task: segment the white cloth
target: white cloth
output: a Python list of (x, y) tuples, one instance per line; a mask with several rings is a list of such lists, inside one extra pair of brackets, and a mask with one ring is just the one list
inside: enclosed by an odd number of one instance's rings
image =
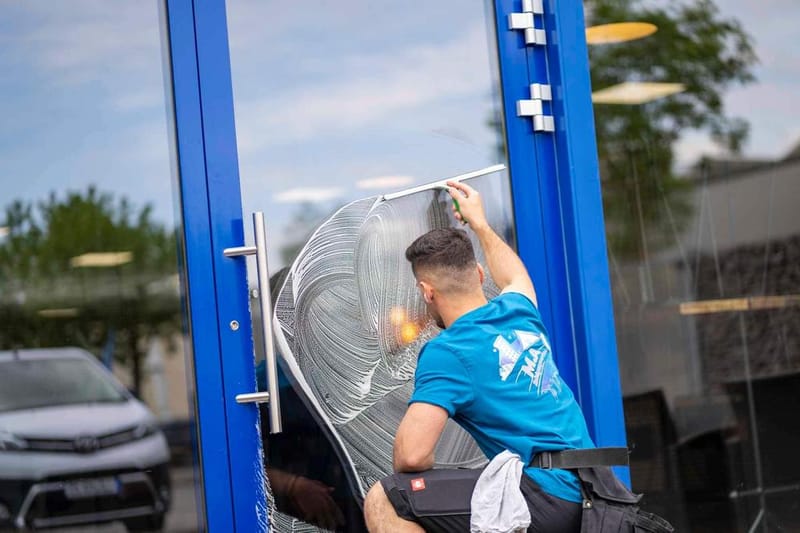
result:
[(520, 456), (506, 450), (494, 457), (477, 480), (471, 499), (471, 514), (470, 533), (512, 533), (524, 531), (529, 527), (531, 518), (527, 503), (520, 489), (523, 466)]

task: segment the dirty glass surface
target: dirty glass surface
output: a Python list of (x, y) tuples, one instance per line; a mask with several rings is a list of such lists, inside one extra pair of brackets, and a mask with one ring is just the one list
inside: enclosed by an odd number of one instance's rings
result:
[(197, 503), (201, 488), (195, 470), (193, 376), (186, 318), (182, 310), (182, 271), (178, 259), (181, 221), (176, 217), (170, 131), (171, 79), (164, 79), (160, 2), (83, 0), (52, 2), (0, 1), (0, 257), (0, 531), (37, 530), (116, 532), (154, 530), (177, 532), (199, 531), (205, 525)]
[[(364, 530), (360, 501), (369, 485), (391, 468), (391, 444), (408, 396), (416, 350), (433, 331), (423, 318), (403, 252), (411, 240), (430, 227), (453, 223), (442, 195), (431, 191), (389, 202), (377, 201), (381, 195), (506, 162), (492, 2), (382, 2), (362, 1), (262, 2), (238, 0), (227, 4), (244, 220), (254, 211), (265, 211), (277, 334), (284, 433), (269, 436), (265, 415), (263, 424), (267, 470), (275, 503), (273, 521), (277, 531)], [(487, 196), (496, 229), (514, 243), (514, 228), (507, 172), (471, 180)], [(442, 444), (439, 460), (471, 466), (483, 460), (465, 434), (451, 426)], [(264, 365), (258, 353), (257, 372), (263, 389)], [(252, 301), (250, 312), (258, 325), (257, 305)], [(247, 242), (251, 242), (250, 225), (245, 223)]]
[[(797, 204), (800, 197), (799, 62), (795, 25), (800, 5), (792, 1), (771, 2), (766, 10), (739, 0), (689, 2), (593, 0), (585, 3), (588, 25), (617, 22), (649, 22), (657, 31), (637, 40), (589, 44), (589, 52), (615, 318), (633, 488), (646, 494), (643, 507), (667, 517), (680, 531), (800, 531), (800, 464), (795, 457), (800, 441), (797, 420), (800, 398), (800, 227)], [(627, 90), (610, 91), (627, 81)], [(647, 87), (642, 81), (670, 84)]]

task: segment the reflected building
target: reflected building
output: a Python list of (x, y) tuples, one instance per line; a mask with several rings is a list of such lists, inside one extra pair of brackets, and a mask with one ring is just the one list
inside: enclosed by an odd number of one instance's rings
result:
[[(797, 264), (800, 257), (800, 219), (796, 215), (796, 199), (800, 197), (800, 156), (796, 149), (777, 161), (705, 159), (692, 168), (688, 176), (691, 217), (685, 229), (669, 236), (670, 244), (642, 261), (625, 261), (612, 257), (612, 279), (621, 373), (634, 487), (647, 494), (647, 505), (693, 531), (717, 528), (733, 531), (753, 522), (763, 508), (774, 524), (792, 525), (800, 470), (794, 468), (793, 451), (800, 443), (793, 419), (800, 399), (800, 361), (798, 357), (800, 313)], [(669, 211), (669, 199), (664, 198), (663, 209)]]
[(669, 518), (679, 531), (791, 531), (799, 529), (800, 472), (791, 454), (799, 443), (794, 414), (800, 401), (800, 336), (800, 279), (797, 268), (800, 251), (800, 223), (795, 204), (800, 195), (800, 149), (789, 123), (798, 111), (794, 97), (800, 77), (781, 21), (798, 9), (788, 1), (756, 13), (737, 0), (719, 0), (712, 3), (618, 2), (587, 0), (588, 40), (617, 344), (633, 489), (645, 493), (644, 507)]

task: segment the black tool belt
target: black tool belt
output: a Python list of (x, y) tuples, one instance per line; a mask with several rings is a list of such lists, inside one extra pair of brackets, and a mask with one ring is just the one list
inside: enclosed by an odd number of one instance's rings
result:
[(529, 466), (545, 469), (575, 469), (602, 466), (627, 466), (629, 462), (628, 457), (629, 453), (626, 447), (605, 447), (604, 448), (574, 449), (538, 453), (532, 459)]
[(633, 493), (617, 478), (609, 467), (620, 465), (628, 465), (628, 449), (621, 447), (564, 450), (536, 454), (530, 462), (530, 466), (546, 469), (569, 469), (574, 471), (580, 480), (583, 503), (581, 533), (672, 533), (674, 530), (670, 523), (658, 516), (642, 510), (637, 506), (642, 496)]

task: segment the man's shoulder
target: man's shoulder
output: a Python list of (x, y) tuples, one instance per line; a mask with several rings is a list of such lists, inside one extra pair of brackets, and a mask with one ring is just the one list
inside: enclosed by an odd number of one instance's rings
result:
[(418, 357), (421, 360), (425, 355), (437, 353), (443, 353), (448, 355), (455, 354), (449, 345), (448, 339), (449, 335), (445, 335), (446, 331), (444, 331), (437, 336), (427, 341), (420, 350)]
[(518, 306), (530, 309), (534, 311), (538, 311), (537, 303), (528, 295), (513, 288), (510, 287), (505, 289), (497, 296), (490, 301), (500, 303), (508, 305)]
[(416, 368), (416, 373), (418, 376), (421, 372), (427, 374), (431, 373), (435, 374), (448, 373), (455, 369), (459, 369), (467, 370), (469, 366), (458, 350), (438, 337), (427, 342), (420, 351), (418, 356)]
[(538, 309), (527, 295), (514, 291), (508, 291), (501, 293), (490, 300), (488, 304), (488, 309), (484, 316), (484, 320), (495, 324), (502, 328), (507, 326), (509, 322), (526, 321), (533, 320), (537, 322), (542, 319)]

